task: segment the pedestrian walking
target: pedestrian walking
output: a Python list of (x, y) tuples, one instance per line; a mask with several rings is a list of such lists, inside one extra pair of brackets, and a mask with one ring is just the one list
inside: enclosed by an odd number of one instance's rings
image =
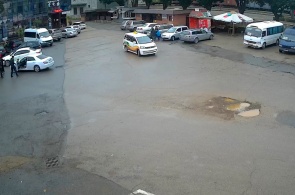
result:
[(1, 55), (0, 62), (0, 68), (1, 78), (5, 77), (4, 76), (4, 72), (5, 72), (2, 56)]
[(152, 27), (151, 32), (151, 37), (154, 41), (156, 38), (156, 32), (154, 27)]
[(13, 77), (13, 73), (15, 73), (18, 78), (18, 75), (16, 65), (14, 61), (14, 57), (13, 55), (11, 59), (10, 59), (11, 73), (11, 77)]
[(159, 42), (161, 38), (161, 33), (159, 29), (158, 28), (157, 26), (156, 29), (156, 37)]

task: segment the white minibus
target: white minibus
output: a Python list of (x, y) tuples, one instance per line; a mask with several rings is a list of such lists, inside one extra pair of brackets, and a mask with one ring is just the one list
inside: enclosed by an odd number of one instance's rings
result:
[(24, 34), (24, 42), (33, 41), (37, 41), (43, 46), (52, 46), (53, 42), (53, 39), (46, 28), (41, 28), (37, 29), (31, 28), (27, 28), (29, 29), (25, 29)]
[(244, 44), (251, 47), (258, 48), (264, 48), (269, 45), (275, 44), (279, 44), (280, 35), (281, 37), (283, 30), (284, 32), (284, 27), (282, 23), (274, 21), (265, 21), (263, 22), (252, 23), (248, 25), (247, 24), (244, 35)]

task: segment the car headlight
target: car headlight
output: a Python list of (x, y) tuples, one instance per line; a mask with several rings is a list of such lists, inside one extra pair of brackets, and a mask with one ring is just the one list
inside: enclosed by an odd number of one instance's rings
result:
[(144, 46), (140, 46), (140, 49), (145, 49), (145, 47)]

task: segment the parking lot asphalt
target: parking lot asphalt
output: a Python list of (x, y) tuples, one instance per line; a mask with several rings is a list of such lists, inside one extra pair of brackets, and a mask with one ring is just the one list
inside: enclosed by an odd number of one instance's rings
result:
[[(140, 57), (123, 51), (122, 40), (125, 32), (119, 30), (118, 24), (101, 24), (92, 22), (82, 36), (66, 43), (64, 97), (69, 113), (71, 127), (68, 132), (64, 156), (65, 161), (75, 161), (78, 168), (106, 178), (129, 190), (142, 189), (155, 194), (294, 194), (295, 161), (294, 148), (295, 138), (293, 121), (295, 108), (293, 101), (295, 97), (294, 88), (294, 55), (280, 55), (274, 46), (263, 50), (245, 49), (238, 39), (218, 34), (213, 41), (201, 42), (196, 45), (177, 42), (157, 42), (159, 52), (154, 56)], [(228, 97), (261, 105), (259, 117), (247, 119), (236, 116), (228, 120), (207, 113), (202, 106), (215, 97)]]

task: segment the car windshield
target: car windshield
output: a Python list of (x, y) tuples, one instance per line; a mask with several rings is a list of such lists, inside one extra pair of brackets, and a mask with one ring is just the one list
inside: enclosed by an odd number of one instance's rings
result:
[(42, 60), (43, 59), (47, 58), (48, 57), (42, 54), (37, 56), (36, 57)]
[(122, 25), (124, 25), (129, 21), (124, 21), (123, 20)]
[(262, 35), (262, 31), (259, 29), (255, 27), (247, 27), (245, 31), (245, 35), (257, 37), (261, 37)]
[(139, 44), (143, 44), (150, 43), (153, 41), (147, 36), (143, 36), (141, 37), (137, 37), (137, 40)]
[(40, 37), (49, 37), (50, 35), (48, 31), (44, 32), (39, 33)]
[(171, 28), (166, 32), (170, 33), (174, 33), (176, 30), (176, 28), (172, 27), (174, 28)]
[(286, 29), (282, 36), (282, 39), (287, 41), (294, 42), (295, 42), (295, 30), (290, 29)]

